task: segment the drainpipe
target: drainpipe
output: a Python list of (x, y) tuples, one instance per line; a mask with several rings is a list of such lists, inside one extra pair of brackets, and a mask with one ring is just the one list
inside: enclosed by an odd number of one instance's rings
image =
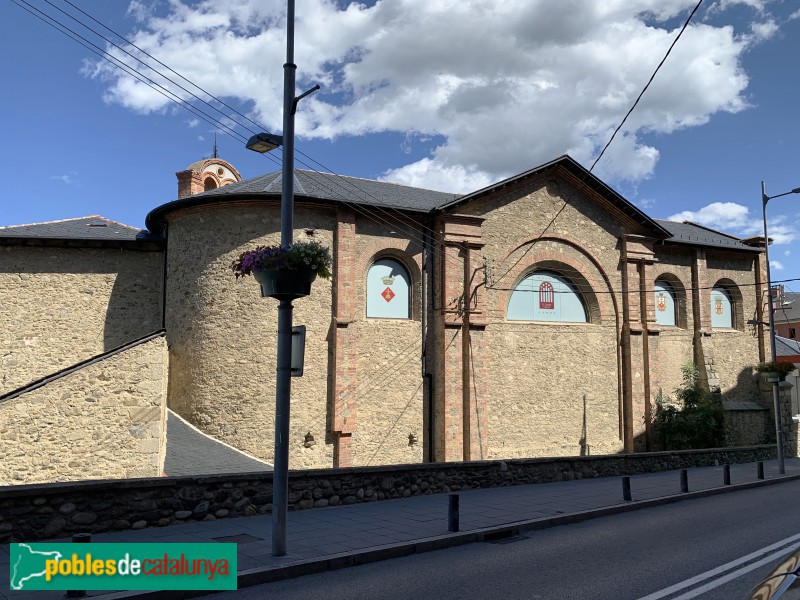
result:
[(639, 281), (640, 293), (640, 312), (642, 327), (643, 370), (645, 429), (646, 437), (645, 442), (647, 451), (651, 451), (652, 427), (651, 402), (650, 356), (649, 353), (649, 328), (647, 314), (647, 307), (648, 293), (646, 275), (646, 266), (645, 262), (640, 262), (640, 277)]
[(421, 311), (421, 320), (422, 350), (421, 363), (423, 383), (423, 397), (427, 399), (426, 413), (423, 419), (426, 423), (424, 443), (425, 462), (434, 462), (435, 457), (434, 448), (434, 405), (432, 377), (428, 369), (428, 347), (429, 309), (432, 304), (429, 295), (433, 294), (428, 283), (433, 274), (433, 266), (430, 261), (431, 256), (428, 229), (423, 229), (422, 274), (422, 285), (421, 296), (422, 300)]
[(462, 449), (463, 461), (471, 461), (471, 400), (470, 343), (470, 323), (469, 319), (470, 313), (470, 266), (471, 254), (469, 246), (465, 244), (464, 253), (464, 273), (462, 335), (462, 397), (463, 401), (462, 412), (462, 430), (463, 434)]

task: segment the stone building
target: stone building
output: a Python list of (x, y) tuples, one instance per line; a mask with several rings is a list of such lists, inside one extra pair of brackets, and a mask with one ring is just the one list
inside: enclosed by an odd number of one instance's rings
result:
[[(307, 325), (304, 377), (292, 379), (290, 468), (301, 468), (647, 451), (651, 408), (658, 394), (670, 394), (681, 382), (681, 365), (695, 361), (707, 388), (720, 391), (725, 402), (758, 401), (758, 386), (751, 367), (765, 358), (765, 331), (746, 320), (763, 321), (765, 290), (763, 239), (742, 240), (698, 225), (653, 220), (566, 155), (551, 162), (462, 197), (376, 181), (305, 171), (295, 172), (295, 241), (316, 240), (332, 248), (335, 277), (314, 282), (311, 295), (295, 302), (295, 323)], [(268, 462), (273, 448), (276, 301), (260, 297), (255, 281), (234, 279), (229, 265), (243, 250), (280, 241), (280, 172), (242, 181), (233, 166), (215, 157), (178, 173), (179, 198), (150, 211), (142, 232), (97, 217), (0, 229), (0, 313), (6, 326), (0, 335), (0, 449), (22, 460), (20, 447), (48, 456), (51, 444), (63, 449), (77, 438), (69, 418), (107, 420), (124, 434), (101, 460), (115, 474), (115, 452), (134, 449), (157, 475), (164, 459), (166, 406), (210, 436)], [(69, 405), (53, 434), (36, 437), (48, 421), (44, 415), (22, 428), (27, 404), (60, 409), (64, 397)], [(63, 479), (83, 476), (67, 459), (47, 468), (44, 458), (15, 477), (26, 481), (37, 467)], [(84, 361), (91, 373), (70, 387), (54, 373)], [(105, 360), (122, 361), (135, 350), (130, 369), (103, 369)], [(127, 343), (131, 347), (108, 358), (105, 353)], [(13, 476), (0, 470), (0, 481)]]

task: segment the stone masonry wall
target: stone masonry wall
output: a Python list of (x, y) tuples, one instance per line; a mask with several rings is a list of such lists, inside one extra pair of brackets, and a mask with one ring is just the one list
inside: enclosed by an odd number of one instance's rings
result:
[[(735, 330), (715, 330), (713, 334), (714, 360), (724, 401), (757, 401), (759, 395), (758, 380), (752, 368), (760, 362), (755, 327), (746, 324), (747, 319), (758, 319), (757, 306), (759, 301), (754, 283), (755, 256), (749, 255), (743, 257), (732, 253), (722, 253), (715, 255), (708, 254), (708, 274), (709, 286), (713, 286), (722, 281), (734, 282), (741, 297), (741, 306), (734, 311), (738, 316)], [(710, 289), (703, 292), (703, 301), (710, 305)]]
[(165, 441), (167, 354), (165, 339), (161, 336), (89, 365), (23, 394), (0, 402), (0, 485), (15, 485), (42, 482), (141, 477), (153, 477), (161, 474), (164, 459)]
[[(333, 314), (331, 281), (316, 279), (310, 296), (294, 302), (294, 324), (307, 326), (304, 376), (292, 379), (290, 467), (302, 468), (414, 462), (422, 460), (422, 406), (420, 294), (420, 246), (391, 232), (392, 227), (359, 218), (338, 229), (351, 256), (338, 257), (338, 315)], [(229, 203), (170, 214), (167, 328), (171, 346), (170, 406), (185, 418), (214, 437), (270, 462), (273, 454), (277, 300), (261, 297), (258, 286), (250, 277), (236, 281), (228, 266), (243, 250), (279, 242), (280, 213), (278, 203)], [(365, 307), (367, 271), (373, 258), (384, 254), (404, 261), (413, 277), (412, 320), (366, 319)], [(335, 251), (336, 210), (296, 205), (294, 240), (316, 240)], [(314, 445), (303, 444), (308, 433), (314, 438)], [(409, 433), (419, 440), (409, 446)], [(334, 353), (339, 361), (333, 374)]]
[(139, 252), (115, 249), (48, 248), (4, 246), (0, 250), (0, 323), (6, 324), (0, 329), (0, 394), (6, 393), (79, 362), (124, 344), (161, 328), (161, 301), (163, 252)]
[[(278, 202), (246, 203), (229, 202), (223, 205), (196, 208), (169, 214), (169, 231), (166, 326), (170, 347), (169, 407), (208, 434), (268, 462), (273, 462), (274, 436), (277, 314), (278, 300), (261, 297), (259, 286), (251, 277), (236, 280), (229, 266), (242, 251), (280, 242), (280, 214)], [(318, 278), (312, 285), (311, 295), (294, 302), (294, 324), (307, 326), (304, 376), (292, 379), (289, 464), (291, 468), (327, 467), (333, 464), (333, 445), (326, 442), (329, 367), (328, 344), (331, 322), (331, 282)], [(295, 206), (295, 241), (312, 239), (332, 248), (334, 212)], [(308, 432), (314, 437), (316, 444), (305, 448), (304, 441)], [(305, 230), (314, 230), (312, 237)]]
[[(134, 529), (195, 521), (205, 521), (269, 513), (272, 508), (272, 474), (242, 474), (201, 477), (162, 478), (149, 480), (35, 485), (0, 489), (0, 543), (56, 538), (74, 533)], [(289, 510), (318, 508), (482, 488), (639, 474), (685, 468), (756, 461), (775, 457), (775, 445), (746, 448), (571, 458), (511, 460), (320, 470), (289, 472)], [(447, 499), (442, 497), (442, 518), (447, 516)]]
[[(488, 458), (578, 455), (581, 451), (595, 453), (616, 452), (622, 450), (618, 342), (621, 295), (609, 293), (620, 289), (618, 237), (625, 231), (615, 219), (566, 182), (540, 180), (502, 192), (459, 209), (463, 213), (482, 217), (482, 252), (489, 266), (485, 290), (478, 284), (479, 294), (485, 294), (488, 313), (485, 346), (488, 382)], [(583, 293), (591, 324), (540, 323), (505, 320), (508, 302), (514, 286), (536, 267), (565, 273)], [(479, 272), (477, 283), (483, 282), (483, 274)]]

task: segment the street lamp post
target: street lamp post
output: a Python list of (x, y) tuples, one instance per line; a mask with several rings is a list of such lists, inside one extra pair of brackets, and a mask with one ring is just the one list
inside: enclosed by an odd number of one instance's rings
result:
[[(272, 556), (285, 556), (287, 551), (288, 469), (291, 381), (291, 359), (293, 308), (292, 300), (280, 298), (278, 309), (277, 362), (272, 512)], [(293, 244), (294, 188), (294, 115), (298, 101), (319, 88), (318, 84), (295, 98), (294, 30), (295, 0), (287, 0), (287, 39), (286, 62), (284, 66), (283, 137), (267, 133), (260, 133), (251, 137), (245, 146), (249, 149), (262, 153), (271, 151), (279, 146), (283, 147), (281, 204), (281, 246), (287, 246)]]
[[(762, 206), (765, 246), (765, 253), (768, 297), (768, 316), (771, 359), (777, 361), (775, 324), (774, 319), (774, 304), (771, 286), (771, 272), (769, 254), (769, 244), (766, 208), (769, 200), (791, 194), (800, 193), (800, 188), (796, 188), (788, 192), (771, 196), (766, 195), (764, 180), (761, 184)], [(779, 395), (779, 381), (772, 382), (773, 390), (773, 398), (775, 414), (775, 421), (777, 444), (777, 455), (780, 474), (785, 474), (782, 422)]]

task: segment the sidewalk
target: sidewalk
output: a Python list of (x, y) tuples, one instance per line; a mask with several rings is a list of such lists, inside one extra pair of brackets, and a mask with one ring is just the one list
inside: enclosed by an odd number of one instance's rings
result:
[[(377, 502), (290, 512), (288, 518), (287, 557), (271, 557), (271, 515), (188, 523), (160, 528), (97, 534), (92, 537), (93, 542), (157, 543), (164, 542), (238, 542), (239, 587), (489, 539), (500, 539), (526, 531), (701, 496), (732, 491), (800, 478), (800, 458), (786, 459), (786, 476), (779, 476), (775, 460), (764, 462), (764, 481), (757, 480), (757, 463), (731, 465), (731, 486), (723, 486), (723, 466), (689, 469), (688, 474), (689, 494), (681, 493), (680, 471), (631, 476), (632, 502), (623, 501), (621, 477), (597, 478), (555, 483), (460, 491), (460, 528), (458, 533), (448, 533), (448, 494), (429, 495)], [(30, 600), (54, 600), (63, 598), (63, 592), (14, 592), (9, 590), (9, 549), (7, 545), (0, 549), (0, 598), (24, 598)], [(90, 592), (88, 596), (106, 599), (143, 596), (142, 592)], [(181, 593), (167, 592), (157, 596), (179, 598)]]

